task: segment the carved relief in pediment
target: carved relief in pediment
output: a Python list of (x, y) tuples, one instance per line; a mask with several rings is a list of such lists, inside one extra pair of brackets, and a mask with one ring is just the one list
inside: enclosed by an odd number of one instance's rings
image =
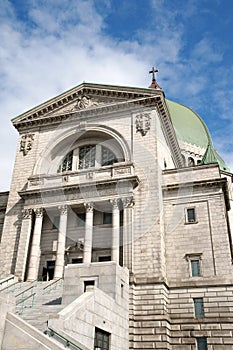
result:
[(84, 95), (79, 96), (75, 102), (71, 103), (68, 105), (57, 110), (56, 113), (62, 114), (63, 113), (69, 113), (94, 107), (101, 105), (105, 104), (104, 103), (96, 100), (96, 99), (89, 97), (91, 96), (86, 95), (82, 94)]

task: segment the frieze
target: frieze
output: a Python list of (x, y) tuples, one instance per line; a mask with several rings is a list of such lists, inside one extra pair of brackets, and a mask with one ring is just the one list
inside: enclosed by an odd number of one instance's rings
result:
[(35, 206), (43, 205), (44, 208), (46, 205), (50, 206), (55, 203), (64, 203), (64, 201), (71, 202), (85, 202), (87, 199), (102, 200), (103, 198), (129, 194), (132, 190), (132, 185), (134, 188), (134, 183), (138, 183), (137, 177), (134, 177), (129, 180), (115, 181), (108, 183), (103, 183), (99, 184), (94, 183), (91, 185), (83, 185), (64, 187), (57, 188), (53, 188), (43, 191), (25, 191), (20, 193), (21, 197), (25, 199), (25, 204), (29, 206), (32, 205), (37, 205)]

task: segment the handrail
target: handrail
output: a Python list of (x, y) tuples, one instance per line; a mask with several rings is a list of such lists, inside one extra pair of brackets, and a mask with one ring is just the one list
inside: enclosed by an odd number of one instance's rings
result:
[[(50, 291), (56, 289), (58, 283), (60, 282), (60, 287), (62, 284), (63, 279), (61, 278), (58, 279), (54, 280), (54, 281), (43, 288), (43, 294), (50, 293)], [(53, 288), (50, 287), (53, 286)]]
[(22, 291), (16, 295), (15, 296), (16, 298), (21, 295), (22, 295), (28, 291), (34, 288), (34, 286), (31, 286), (26, 289)]
[(12, 279), (16, 278), (14, 277), (16, 276), (12, 275), (0, 281), (0, 286), (5, 283), (7, 283), (7, 287), (8, 286), (8, 282)]
[(65, 347), (68, 347), (73, 346), (74, 348), (75, 349), (80, 350), (84, 350), (81, 348), (76, 344), (69, 340), (65, 337), (54, 330), (50, 327), (48, 327), (46, 333), (47, 334), (51, 337), (55, 336), (54, 335), (61, 339), (61, 340), (65, 342)]
[(28, 296), (27, 296), (23, 299), (18, 300), (16, 303), (16, 305), (18, 305), (36, 295), (36, 292), (33, 293)]
[(1, 294), (1, 292), (8, 291), (8, 289), (12, 288), (12, 286), (13, 288), (14, 286), (13, 291), (15, 291), (15, 285), (16, 287), (19, 283), (21, 286), (21, 282), (17, 282), (19, 281), (15, 282), (9, 285), (4, 288), (3, 287), (0, 291)]
[(32, 298), (32, 302), (31, 307), (35, 306), (34, 305), (34, 301), (36, 293), (35, 291), (34, 293), (33, 293), (26, 297), (17, 301), (16, 302), (16, 306), (21, 305), (21, 312), (18, 314), (23, 314), (23, 311), (25, 307), (25, 301), (31, 298)]

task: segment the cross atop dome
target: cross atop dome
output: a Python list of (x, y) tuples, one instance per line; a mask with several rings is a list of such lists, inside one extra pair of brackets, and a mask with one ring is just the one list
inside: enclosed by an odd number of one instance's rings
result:
[(152, 82), (150, 86), (148, 87), (150, 88), (161, 89), (161, 88), (157, 83), (155, 77), (155, 73), (159, 72), (158, 71), (158, 69), (154, 67), (153, 66), (151, 71), (149, 71), (149, 74), (152, 74)]
[(158, 71), (158, 69), (154, 67), (153, 66), (151, 71), (149, 71), (149, 74), (152, 74), (152, 82), (155, 82), (156, 81), (155, 77), (155, 73), (159, 72)]

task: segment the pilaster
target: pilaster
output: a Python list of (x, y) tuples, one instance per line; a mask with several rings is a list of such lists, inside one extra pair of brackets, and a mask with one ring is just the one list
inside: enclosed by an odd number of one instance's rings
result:
[(38, 278), (38, 274), (40, 258), (41, 251), (40, 248), (41, 234), (42, 230), (43, 216), (44, 209), (42, 208), (36, 208), (35, 210), (34, 208), (35, 216), (35, 221), (33, 233), (31, 249), (29, 267), (27, 280), (30, 281), (36, 280)]
[(58, 241), (57, 248), (56, 261), (55, 266), (54, 279), (58, 279), (63, 277), (64, 266), (65, 258), (65, 250), (66, 238), (67, 224), (67, 220), (68, 210), (67, 205), (66, 205), (58, 207), (58, 208), (60, 212), (60, 220), (59, 224)]
[(93, 229), (93, 203), (85, 203), (84, 205), (86, 209), (86, 215), (85, 228), (84, 247), (84, 251), (83, 262), (86, 263), (91, 263), (92, 249)]
[(133, 238), (134, 240), (133, 233), (133, 210), (135, 202), (134, 201), (133, 197), (122, 198), (123, 209), (124, 207), (123, 220), (123, 265), (127, 267), (131, 273), (132, 271), (133, 273)]
[(113, 199), (115, 200), (111, 200), (112, 208), (112, 252), (112, 258), (111, 256), (112, 261), (114, 261), (119, 264), (119, 256), (120, 236), (120, 216), (119, 203), (119, 199)]
[(19, 279), (23, 281), (25, 277), (27, 259), (29, 247), (30, 237), (32, 229), (32, 218), (33, 210), (31, 209), (23, 209), (22, 212), (22, 221), (18, 251), (15, 273), (15, 274)]

